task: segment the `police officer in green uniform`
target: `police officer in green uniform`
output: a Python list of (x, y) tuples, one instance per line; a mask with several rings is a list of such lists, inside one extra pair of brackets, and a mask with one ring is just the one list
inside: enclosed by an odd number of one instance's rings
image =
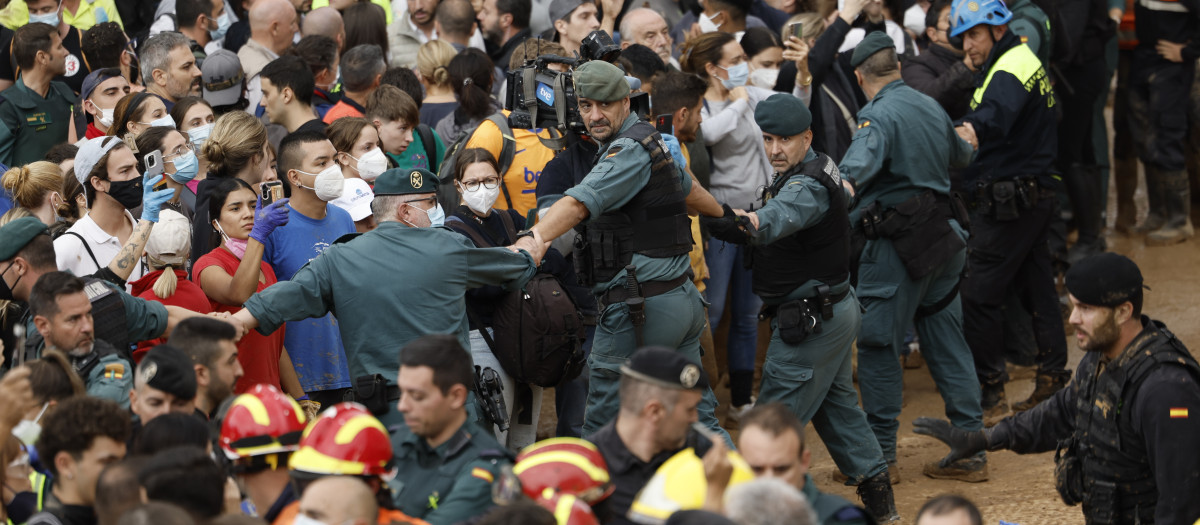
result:
[[(861, 258), (856, 291), (865, 308), (858, 340), (858, 371), (863, 407), (888, 462), (896, 462), (896, 440), (903, 388), (899, 355), (908, 327), (914, 321), (922, 342), (921, 350), (946, 405), (946, 413), (957, 427), (970, 432), (983, 428), (979, 385), (975, 376), (972, 355), (963, 334), (958, 284), (966, 259), (966, 235), (955, 215), (965, 221), (965, 208), (951, 202), (948, 168), (964, 168), (972, 157), (972, 147), (956, 134), (952, 122), (935, 100), (907, 86), (901, 78), (893, 40), (882, 32), (872, 32), (855, 49), (851, 60), (859, 83), (870, 102), (860, 110), (858, 130), (838, 170), (856, 185), (857, 196), (851, 215), (852, 225), (868, 238)], [(982, 482), (987, 477), (986, 456), (981, 455), (956, 465), (925, 465), (926, 475)]]
[(501, 248), (475, 248), (469, 239), (442, 226), (445, 215), (436, 200), (437, 177), (424, 169), (401, 170), (393, 168), (377, 178), (372, 208), (379, 225), (376, 229), (335, 244), (299, 270), (291, 280), (278, 283), (252, 296), (234, 317), (248, 330), (256, 327), (263, 333), (271, 333), (287, 322), (334, 313), (338, 318), (355, 392), (355, 400), (367, 406), (387, 427), (403, 422), (394, 405), (401, 392), (391, 380), (397, 372), (396, 351), (424, 334), (447, 333), (455, 335), (463, 346), (469, 346), (465, 291), (485, 285), (522, 286), (537, 270), (529, 254)]
[[(122, 353), (127, 353), (129, 344), (165, 336), (175, 324), (189, 317), (200, 315), (185, 309), (131, 296), (110, 282), (85, 278), (85, 290), (92, 305), (92, 315), (96, 339), (105, 341)], [(35, 283), (45, 274), (57, 271), (53, 244), (45, 224), (32, 216), (12, 221), (0, 228), (0, 275), (4, 286), (0, 288), (0, 299), (28, 302)], [(25, 354), (28, 359), (39, 358), (45, 344), (34, 322), (33, 316), (28, 314), (22, 319), (26, 337)]]
[(400, 367), (396, 381), (402, 394), (396, 407), (405, 417), (406, 427), (396, 432), (392, 439), (397, 476), (388, 482), (398, 510), (412, 517), (423, 519), (432, 525), (447, 525), (463, 522), (483, 514), (493, 506), (492, 484), (503, 466), (512, 464), (513, 456), (494, 439), (493, 433), (475, 424), (465, 410), (474, 378), (470, 355), (461, 343), (462, 336), (439, 334), (422, 336), (404, 346), (400, 351)]
[[(615, 418), (619, 405), (617, 386), (621, 366), (637, 347), (651, 345), (675, 348), (697, 364), (701, 362), (699, 339), (705, 324), (703, 302), (690, 277), (688, 253), (691, 249), (689, 207), (708, 214), (721, 215), (720, 205), (686, 173), (677, 141), (661, 134), (630, 111), (630, 89), (620, 68), (596, 59), (579, 66), (573, 74), (580, 113), (593, 140), (600, 144), (597, 162), (585, 178), (548, 209), (538, 224), (520, 234), (515, 246), (532, 252), (539, 260), (551, 241), (584, 222), (574, 255), (581, 284), (590, 285), (599, 302), (600, 317), (588, 363), (589, 381), (583, 435), (588, 436)], [(717, 401), (710, 388), (705, 389), (699, 411), (701, 422), (730, 441), (714, 414)]]
[(758, 403), (778, 402), (787, 405), (802, 422), (812, 421), (841, 471), (855, 484), (866, 508), (881, 522), (897, 520), (887, 463), (860, 407), (852, 382), (851, 348), (860, 326), (860, 308), (849, 282), (850, 230), (844, 186), (836, 165), (828, 156), (812, 150), (811, 113), (801, 100), (789, 94), (774, 94), (755, 108), (755, 121), (762, 130), (765, 149), (777, 175), (763, 192), (763, 206), (755, 212), (735, 211), (736, 217), (701, 218), (713, 236), (727, 242), (752, 245), (753, 289), (764, 301), (763, 317), (771, 317), (772, 334), (765, 361)]
[(55, 26), (33, 23), (19, 28), (13, 39), (11, 54), (21, 72), (13, 86), (0, 93), (0, 163), (9, 166), (18, 166), (42, 159), (51, 146), (67, 141), (71, 111), (75, 95), (67, 85), (52, 79), (65, 73), (67, 52)]

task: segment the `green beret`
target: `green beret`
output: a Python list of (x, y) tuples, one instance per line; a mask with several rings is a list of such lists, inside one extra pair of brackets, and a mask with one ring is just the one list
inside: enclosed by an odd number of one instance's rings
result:
[(755, 121), (763, 132), (781, 136), (791, 136), (796, 135), (810, 128), (812, 120), (811, 112), (805, 104), (798, 98), (790, 94), (776, 93), (758, 104), (754, 113)]
[(630, 95), (630, 88), (621, 69), (607, 62), (600, 60), (592, 60), (576, 68), (573, 75), (577, 96), (602, 102), (618, 101)]
[(0, 261), (5, 261), (11, 259), (37, 236), (43, 234), (48, 234), (48, 227), (40, 220), (34, 217), (25, 217), (11, 221), (0, 229)]
[(415, 168), (413, 169), (390, 169), (381, 174), (378, 178), (373, 189), (375, 195), (404, 195), (437, 193), (439, 181), (438, 177), (426, 169)]
[(851, 66), (856, 68), (871, 56), (880, 51), (886, 49), (895, 49), (895, 44), (891, 37), (882, 31), (875, 31), (867, 34), (865, 38), (855, 47), (851, 59)]

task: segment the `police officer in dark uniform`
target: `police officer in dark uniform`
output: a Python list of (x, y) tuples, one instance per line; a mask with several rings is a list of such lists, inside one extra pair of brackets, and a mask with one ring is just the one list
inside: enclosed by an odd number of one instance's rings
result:
[(946, 461), (969, 456), (980, 451), (1009, 449), (1019, 453), (1038, 453), (1057, 449), (1056, 487), (1067, 505), (1081, 504), (1088, 524), (1131, 523), (1190, 524), (1200, 518), (1200, 456), (1194, 449), (1200, 438), (1200, 402), (1200, 366), (1181, 342), (1161, 323), (1141, 314), (1143, 299), (1143, 278), (1136, 264), (1122, 255), (1106, 253), (1086, 258), (1069, 269), (1065, 281), (1073, 309), (1070, 319), (1080, 347), (1086, 352), (1070, 385), (1030, 410), (1003, 420), (992, 429), (970, 432), (951, 427), (947, 421), (921, 417), (914, 422), (914, 432), (935, 437), (952, 447)]
[(970, 196), (972, 236), (968, 242), (968, 264), (971, 270), (961, 284), (965, 336), (974, 356), (976, 372), (982, 388), (982, 404), (985, 424), (993, 422), (1009, 412), (1003, 386), (1007, 378), (1004, 356), (1004, 319), (1001, 307), (1010, 289), (1019, 290), (1029, 305), (1038, 349), (1037, 387), (1029, 399), (1017, 405), (1027, 409), (1062, 388), (1071, 377), (1066, 367), (1067, 351), (1048, 244), (1050, 221), (1056, 205), (1054, 162), (1057, 148), (1055, 100), (1048, 76), (1037, 55), (1006, 25), (1014, 17), (1001, 0), (957, 0), (951, 12), (951, 37), (962, 37), (964, 50), (980, 72), (969, 112), (961, 121), (958, 133), (979, 152), (962, 177)]
[[(979, 384), (975, 378), (971, 352), (964, 337), (958, 287), (966, 260), (965, 209), (950, 197), (949, 167), (966, 167), (972, 156), (972, 147), (958, 137), (948, 116), (935, 100), (907, 86), (901, 78), (893, 40), (882, 32), (872, 32), (855, 48), (852, 59), (859, 85), (871, 101), (860, 110), (858, 130), (839, 167), (841, 174), (854, 182), (858, 192), (850, 222), (868, 238), (861, 258), (856, 291), (865, 307), (857, 344), (859, 354), (858, 369), (863, 407), (888, 462), (896, 462), (896, 440), (903, 388), (899, 356), (908, 327), (915, 323), (922, 342), (921, 354), (930, 362), (930, 372), (945, 402), (946, 412), (958, 428), (975, 431), (982, 428)], [(925, 465), (926, 475), (979, 482), (987, 479), (986, 455), (953, 466)]]
[(852, 381), (851, 348), (861, 324), (860, 307), (849, 284), (850, 229), (844, 185), (833, 159), (812, 149), (811, 113), (802, 101), (789, 94), (775, 94), (757, 105), (754, 119), (762, 130), (767, 155), (776, 172), (772, 184), (764, 189), (763, 206), (755, 212), (734, 211), (719, 219), (701, 218), (714, 237), (728, 242), (752, 245), (753, 290), (765, 302), (762, 317), (771, 317), (772, 334), (765, 361), (758, 403), (783, 402), (802, 422), (812, 421), (841, 471), (856, 483), (865, 507), (882, 522), (897, 520), (887, 463), (877, 440), (865, 437), (871, 434), (866, 415), (859, 407)]
[[(586, 437), (614, 418), (618, 407), (617, 381), (620, 367), (635, 348), (648, 344), (676, 348), (696, 364), (700, 363), (700, 336), (705, 326), (703, 302), (690, 277), (689, 253), (692, 245), (688, 207), (719, 216), (723, 211), (713, 198), (682, 169), (683, 159), (676, 140), (670, 138), (670, 148), (654, 127), (629, 110), (630, 89), (620, 68), (595, 59), (578, 67), (573, 74), (581, 115), (592, 138), (601, 144), (596, 162), (589, 174), (549, 208), (538, 224), (520, 234), (513, 247), (526, 250), (540, 261), (550, 242), (582, 222), (587, 223), (574, 252), (580, 282), (591, 286), (598, 300), (600, 315), (589, 360), (589, 388), (583, 433)], [(717, 401), (710, 388), (705, 388), (700, 414), (701, 422), (728, 439), (714, 414)]]

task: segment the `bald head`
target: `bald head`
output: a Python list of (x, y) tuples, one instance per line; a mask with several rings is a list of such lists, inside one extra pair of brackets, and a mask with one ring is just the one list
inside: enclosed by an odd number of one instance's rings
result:
[(378, 511), (375, 497), (368, 485), (359, 479), (351, 476), (330, 476), (316, 480), (305, 489), (299, 504), (299, 512), (313, 519), (326, 523), (352, 523), (356, 525), (370, 525), (376, 522)]
[(298, 29), (296, 8), (287, 0), (257, 0), (249, 11), (249, 23), (251, 27), (251, 38), (270, 49), (277, 54), (282, 54), (291, 43), (294, 35)]
[(670, 30), (664, 18), (654, 10), (647, 8), (638, 8), (630, 11), (623, 18), (619, 30), (623, 48), (633, 44), (641, 44), (655, 51), (665, 63), (670, 63), (672, 42), (670, 35)]
[(328, 37), (338, 44), (339, 52), (344, 46), (345, 36), (344, 23), (341, 15), (334, 7), (325, 6), (313, 10), (304, 17), (302, 29), (302, 36), (319, 35)]

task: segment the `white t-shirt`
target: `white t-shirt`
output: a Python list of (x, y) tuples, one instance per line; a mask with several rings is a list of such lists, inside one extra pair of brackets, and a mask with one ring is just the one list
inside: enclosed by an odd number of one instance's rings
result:
[[(80, 219), (67, 230), (64, 234), (54, 241), (56, 264), (59, 270), (68, 271), (77, 276), (84, 276), (93, 274), (109, 264), (124, 247), (118, 238), (101, 229), (89, 214)], [(143, 262), (139, 261), (126, 281), (134, 282), (148, 272)], [(125, 215), (132, 228), (136, 229), (137, 222), (127, 209)], [(132, 288), (127, 285), (127, 291)]]

